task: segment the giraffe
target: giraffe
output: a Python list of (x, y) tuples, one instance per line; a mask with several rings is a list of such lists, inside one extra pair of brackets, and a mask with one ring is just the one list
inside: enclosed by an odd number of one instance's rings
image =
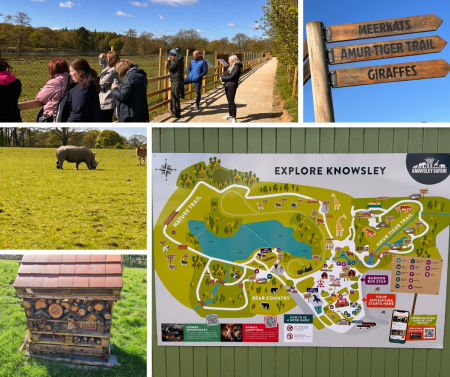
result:
[(336, 226), (336, 236), (338, 237), (342, 237), (344, 232), (343, 228), (341, 224), (341, 219), (347, 219), (346, 215), (344, 213), (338, 220)]
[(339, 211), (340, 208), (340, 204), (336, 197), (334, 193), (330, 196), (334, 198), (334, 210)]

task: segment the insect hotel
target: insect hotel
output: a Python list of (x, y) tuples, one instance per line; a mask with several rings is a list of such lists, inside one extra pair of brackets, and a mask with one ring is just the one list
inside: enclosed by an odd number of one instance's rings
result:
[(52, 357), (60, 357), (84, 361), (93, 361), (102, 359), (107, 362), (110, 357), (110, 339), (114, 302), (121, 299), (122, 281), (122, 266), (121, 255), (25, 255), (22, 260), (13, 286), (16, 290), (19, 298), (24, 300), (20, 303), (26, 317), (27, 335), (23, 348), (28, 348), (29, 356)]

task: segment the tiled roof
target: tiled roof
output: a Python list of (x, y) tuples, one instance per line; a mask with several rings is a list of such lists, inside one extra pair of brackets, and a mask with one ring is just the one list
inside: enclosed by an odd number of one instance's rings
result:
[(79, 255), (68, 254), (64, 255), (24, 255), (13, 286), (17, 288), (122, 288), (122, 280), (121, 255)]

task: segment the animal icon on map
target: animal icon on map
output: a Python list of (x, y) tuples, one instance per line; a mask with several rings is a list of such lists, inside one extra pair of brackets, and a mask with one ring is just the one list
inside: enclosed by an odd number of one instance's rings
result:
[(255, 203), (257, 204), (259, 210), (264, 210), (264, 205), (260, 205), (259, 202)]
[(163, 252), (169, 251), (170, 247), (170, 245), (168, 245), (162, 248)]
[(277, 292), (279, 288), (278, 287), (274, 287), (270, 289), (271, 294), (277, 293)]
[(321, 303), (320, 297), (319, 299), (317, 296), (318, 295), (313, 295), (314, 299), (313, 298), (313, 302)]
[(261, 303), (261, 305), (263, 309), (264, 311), (264, 309), (269, 310), (270, 308), (270, 304), (268, 303)]

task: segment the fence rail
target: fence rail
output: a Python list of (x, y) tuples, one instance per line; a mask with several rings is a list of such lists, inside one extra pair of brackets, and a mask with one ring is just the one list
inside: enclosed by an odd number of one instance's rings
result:
[[(162, 60), (162, 53), (160, 50), (159, 59), (159, 76), (150, 78), (148, 79), (148, 83), (158, 82), (158, 90), (148, 93), (147, 94), (147, 98), (153, 97), (158, 95), (162, 101), (147, 108), (150, 113), (151, 112), (166, 105), (170, 108), (171, 96), (171, 87), (170, 76), (168, 73), (168, 63), (166, 60), (163, 68)], [(217, 84), (220, 83), (219, 77), (224, 73), (228, 66), (223, 64), (217, 57), (217, 51), (215, 54), (215, 66), (208, 68), (208, 72), (214, 70), (213, 74), (204, 76), (201, 88), (205, 94), (206, 92), (206, 88), (213, 85), (215, 90)], [(274, 56), (270, 54), (254, 53), (243, 53), (244, 58), (243, 65), (243, 71), (250, 69), (252, 69)], [(36, 100), (28, 100), (30, 101), (19, 102), (18, 107), (21, 112), (27, 110), (41, 108), (44, 104)], [(192, 99), (192, 94), (196, 91), (192, 88), (192, 84), (189, 84), (189, 89), (185, 91), (185, 95), (189, 95), (189, 99)], [(208, 83), (206, 81), (211, 78), (214, 80)], [(188, 59), (186, 59), (186, 69), (188, 66)], [(189, 51), (188, 49), (185, 56), (189, 56)], [(161, 75), (163, 69), (164, 69), (164, 75)], [(187, 75), (185, 72), (185, 78)]]

